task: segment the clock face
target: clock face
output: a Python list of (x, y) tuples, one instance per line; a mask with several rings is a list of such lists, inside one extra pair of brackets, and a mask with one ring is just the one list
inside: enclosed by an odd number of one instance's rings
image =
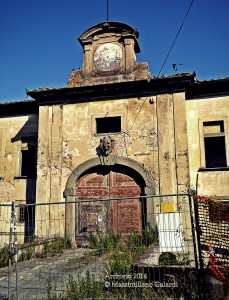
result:
[(110, 71), (115, 69), (120, 65), (122, 58), (122, 50), (118, 45), (111, 43), (105, 43), (97, 48), (94, 55), (94, 63), (97, 69), (101, 71)]

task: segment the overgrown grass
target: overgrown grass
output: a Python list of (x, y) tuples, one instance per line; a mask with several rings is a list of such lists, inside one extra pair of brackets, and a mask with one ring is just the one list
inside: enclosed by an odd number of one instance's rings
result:
[[(58, 237), (51, 239), (53, 240), (45, 241), (40, 240), (36, 237), (31, 239), (29, 243), (23, 248), (21, 253), (19, 257), (19, 261), (26, 260), (28, 260), (32, 258), (44, 258), (48, 256), (55, 256), (55, 255), (63, 252), (63, 250), (72, 248), (71, 247), (71, 240), (67, 237)], [(38, 245), (39, 247), (40, 245), (40, 250), (36, 249)]]
[(62, 250), (70, 249), (71, 247), (71, 240), (67, 237), (61, 237), (63, 238), (58, 238), (53, 241), (49, 242), (44, 244), (41, 255), (44, 257), (48, 255), (53, 256), (54, 256), (59, 253), (61, 253), (64, 251)]
[(93, 233), (85, 234), (84, 236), (90, 243), (92, 248), (97, 249), (99, 254), (100, 255), (101, 255), (110, 250), (119, 249), (123, 247), (123, 245), (128, 248), (132, 247), (136, 249), (140, 248), (144, 249), (152, 244), (158, 243), (158, 232), (157, 228), (154, 228), (148, 225), (148, 229), (144, 229), (141, 234), (139, 233), (130, 234), (123, 236), (120, 234), (115, 234), (111, 233), (105, 234), (91, 234)]
[(99, 255), (101, 255), (108, 251), (112, 249), (116, 249), (120, 244), (121, 240), (121, 235), (117, 235), (110, 233), (105, 235), (99, 234), (95, 235), (91, 233), (87, 234), (84, 235), (84, 236), (90, 243), (92, 248), (97, 249)]
[(81, 300), (89, 298), (93, 299), (95, 298), (99, 298), (103, 296), (104, 285), (103, 281), (99, 280), (96, 280), (94, 275), (92, 275), (88, 270), (85, 277), (81, 277), (78, 273), (78, 278), (74, 279), (73, 276), (69, 276), (68, 284), (67, 285), (68, 297), (70, 300), (74, 300), (76, 299)]
[[(74, 277), (70, 275), (63, 294), (57, 296), (55, 289), (55, 283), (48, 285), (49, 299), (64, 299), (77, 300), (103, 298), (112, 299), (152, 300), (172, 299), (179, 299), (184, 294), (186, 290), (184, 278), (180, 278), (179, 284), (179, 288), (161, 288), (154, 285), (150, 287), (140, 286), (134, 286), (136, 282), (150, 283), (151, 278), (148, 276), (136, 279), (134, 276), (134, 264), (149, 246), (158, 245), (158, 234), (157, 229), (150, 228), (141, 233), (123, 236), (111, 234), (105, 235), (95, 235), (89, 234), (85, 236), (90, 242), (92, 248), (98, 250), (98, 254), (103, 256), (102, 260), (105, 264), (104, 272), (100, 273), (95, 273), (91, 272), (90, 264), (92, 260), (88, 261), (88, 256), (94, 260), (92, 257), (92, 252), (89, 250), (85, 252), (84, 257), (81, 257), (81, 261), (79, 267), (79, 273)], [(165, 253), (160, 259), (161, 264), (166, 265), (178, 263), (178, 258), (173, 254)], [(127, 285), (122, 287), (111, 284), (115, 282), (123, 282)], [(80, 271), (86, 269), (86, 275), (82, 275)], [(159, 284), (164, 282), (163, 276), (160, 280)], [(121, 276), (117, 279), (116, 275)], [(97, 261), (101, 259), (97, 257)], [(139, 272), (141, 275), (141, 268)]]
[[(9, 247), (8, 246), (4, 246), (1, 250), (0, 248), (0, 267), (4, 267), (8, 265), (9, 263), (10, 255), (9, 251)], [(13, 256), (12, 259), (13, 261)]]
[(71, 276), (69, 277), (69, 281), (67, 285), (67, 292), (69, 299), (79, 300), (87, 298), (91, 298), (92, 299), (102, 297), (109, 298), (118, 297), (136, 299), (164, 299), (162, 298), (155, 298), (155, 291), (150, 291), (146, 288), (142, 288), (124, 287), (126, 288), (107, 287), (107, 280), (113, 275), (123, 275), (127, 277), (125, 281), (133, 282), (132, 277), (133, 271), (132, 267), (134, 262), (150, 245), (158, 242), (158, 234), (157, 229), (149, 228), (148, 230), (144, 230), (141, 234), (132, 234), (124, 236), (112, 234), (102, 235), (97, 235), (89, 234), (84, 236), (90, 243), (92, 248), (97, 249), (100, 256), (105, 254), (104, 259), (107, 261), (103, 276), (95, 279), (94, 275), (88, 271), (87, 272), (85, 277), (78, 275), (75, 279)]
[(177, 258), (175, 254), (170, 252), (163, 252), (159, 257), (159, 265), (177, 265), (178, 263)]
[[(66, 249), (70, 249), (71, 247), (71, 240), (67, 237), (57, 237), (49, 241), (43, 241), (39, 239), (39, 238), (35, 236), (31, 236), (28, 243), (21, 245), (18, 246), (18, 261), (22, 261), (29, 260), (33, 258), (43, 258), (49, 256), (54, 256), (59, 253), (61, 253)], [(12, 262), (13, 264), (14, 262), (14, 256), (12, 253), (10, 254), (8, 245), (6, 246), (1, 249), (0, 250), (0, 267), (4, 267), (8, 265), (10, 256), (11, 254)]]
[(159, 265), (187, 265), (185, 266), (190, 265), (190, 261), (191, 262), (188, 258), (188, 256), (183, 256), (182, 259), (179, 259), (174, 253), (170, 252), (163, 252), (159, 257)]

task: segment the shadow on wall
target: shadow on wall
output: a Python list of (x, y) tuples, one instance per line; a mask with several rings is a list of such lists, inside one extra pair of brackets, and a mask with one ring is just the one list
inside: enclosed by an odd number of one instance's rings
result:
[[(17, 221), (20, 223), (24, 223), (24, 242), (28, 242), (31, 236), (33, 236), (35, 231), (35, 212), (36, 190), (37, 164), (37, 155), (38, 133), (38, 115), (31, 115), (26, 122), (18, 132), (11, 140), (12, 143), (18, 142), (20, 146), (19, 165), (18, 172), (14, 178), (17, 183), (18, 191), (16, 190), (16, 203), (20, 205), (18, 209)], [(21, 196), (22, 194), (22, 199), (18, 199), (19, 197), (17, 193), (20, 189)]]
[(12, 143), (20, 141), (24, 138), (27, 137), (33, 137), (33, 136), (37, 137), (38, 131), (38, 116), (34, 114), (34, 115), (29, 116), (27, 121), (26, 122), (18, 132), (11, 140)]

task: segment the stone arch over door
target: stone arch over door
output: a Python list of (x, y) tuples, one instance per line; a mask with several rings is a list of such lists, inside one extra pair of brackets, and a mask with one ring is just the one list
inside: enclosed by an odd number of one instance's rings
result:
[[(66, 201), (65, 218), (65, 230), (66, 234), (74, 240), (76, 231), (76, 226), (75, 222), (77, 217), (75, 207), (75, 202), (77, 193), (76, 190), (76, 183), (80, 177), (81, 177), (85, 174), (89, 173), (94, 169), (101, 167), (101, 160), (97, 157), (84, 162), (73, 170), (69, 177), (67, 181), (65, 190), (64, 195)], [(135, 178), (139, 181), (142, 189), (142, 195), (150, 196), (155, 194), (154, 183), (153, 178), (149, 171), (141, 164), (132, 159), (123, 157), (116, 156), (112, 156), (110, 162), (109, 166), (103, 166), (103, 168), (117, 169), (119, 167), (123, 167), (127, 170), (134, 174)], [(149, 217), (153, 215), (153, 205), (152, 197), (146, 198), (146, 204), (148, 215), (147, 219), (147, 223), (152, 223), (154, 220)], [(152, 214), (149, 214), (150, 211)]]

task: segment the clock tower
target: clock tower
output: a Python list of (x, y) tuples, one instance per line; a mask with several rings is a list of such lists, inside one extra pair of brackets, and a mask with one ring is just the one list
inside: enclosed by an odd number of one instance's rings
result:
[(128, 25), (123, 23), (107, 21), (107, 22), (100, 23), (86, 30), (78, 39), (83, 48), (83, 64), (81, 69), (77, 71), (72, 71), (68, 83), (68, 87), (80, 86), (94, 84), (112, 83), (113, 82), (128, 81), (146, 79), (150, 77), (150, 74), (148, 70), (148, 64), (144, 63), (136, 63), (136, 53), (140, 52), (138, 41), (139, 32)]

